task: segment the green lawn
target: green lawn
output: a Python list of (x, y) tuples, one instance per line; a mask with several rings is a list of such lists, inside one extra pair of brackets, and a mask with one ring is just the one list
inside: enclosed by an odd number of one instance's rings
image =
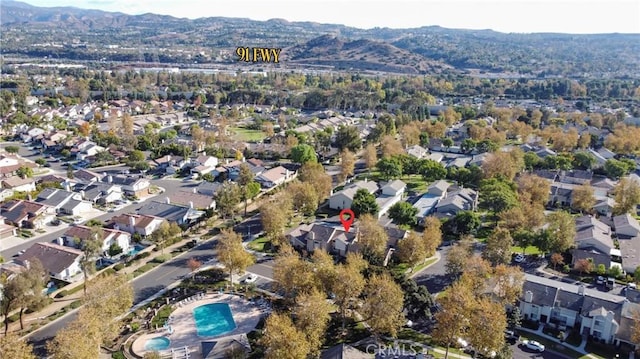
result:
[[(542, 344), (547, 348), (555, 351), (565, 355), (572, 358), (581, 359), (587, 359), (591, 357), (581, 354), (576, 351), (566, 347), (563, 345), (547, 339), (532, 333), (526, 332), (521, 332), (521, 340), (526, 339), (538, 341)], [(592, 358), (593, 357), (605, 359), (598, 355), (591, 353)]]
[(239, 127), (229, 128), (230, 132), (234, 133), (233, 138), (239, 141), (248, 142), (258, 142), (263, 140), (266, 136), (263, 131), (257, 130), (253, 130)]
[[(525, 253), (523, 254), (530, 255), (534, 255), (539, 254), (541, 253), (539, 249), (537, 247), (533, 246), (529, 246), (525, 248)], [(512, 252), (517, 253), (523, 253), (523, 248), (518, 246), (512, 246)]]
[(270, 243), (269, 239), (265, 236), (256, 239), (252, 241), (247, 244), (247, 247), (253, 250), (261, 252), (265, 252), (265, 244)]

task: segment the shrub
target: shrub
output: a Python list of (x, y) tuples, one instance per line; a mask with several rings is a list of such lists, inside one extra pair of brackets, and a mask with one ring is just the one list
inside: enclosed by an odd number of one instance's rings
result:
[(63, 290), (59, 292), (55, 295), (55, 298), (62, 298), (68, 295), (69, 294), (67, 290)]
[(114, 352), (111, 357), (113, 358), (111, 359), (126, 359), (126, 356), (120, 351), (116, 352)]
[(105, 269), (102, 273), (104, 275), (112, 275), (116, 273), (116, 270), (113, 268), (109, 268)]
[(131, 328), (132, 332), (137, 332), (140, 328), (140, 324), (136, 322), (132, 323), (131, 324)]
[(153, 262), (159, 263), (163, 263), (171, 259), (172, 257), (173, 256), (169, 253), (165, 254), (163, 254), (158, 256), (153, 259)]
[(123, 269), (124, 268), (124, 264), (120, 263), (116, 264), (113, 268), (115, 271), (119, 271)]
[(82, 302), (83, 301), (77, 300), (73, 302), (68, 306), (72, 309), (75, 309), (81, 306)]
[(134, 260), (138, 260), (146, 258), (150, 256), (152, 254), (148, 252), (140, 252), (142, 253), (138, 253), (133, 259)]

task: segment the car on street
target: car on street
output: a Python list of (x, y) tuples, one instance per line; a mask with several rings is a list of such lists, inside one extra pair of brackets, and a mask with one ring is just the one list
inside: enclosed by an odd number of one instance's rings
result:
[(542, 344), (536, 341), (532, 340), (524, 340), (522, 343), (525, 348), (541, 353), (544, 352), (545, 348), (546, 347)]
[(514, 262), (518, 263), (522, 263), (525, 259), (525, 256), (522, 254), (517, 254), (514, 258)]

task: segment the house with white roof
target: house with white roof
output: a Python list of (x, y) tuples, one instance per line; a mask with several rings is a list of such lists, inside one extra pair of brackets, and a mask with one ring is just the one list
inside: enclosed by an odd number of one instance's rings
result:
[(403, 181), (399, 180), (395, 180), (389, 182), (383, 186), (380, 190), (381, 193), (376, 197), (376, 202), (379, 206), (379, 210), (377, 216), (379, 218), (386, 214), (392, 206), (402, 200), (406, 189), (406, 185)]
[(331, 195), (329, 199), (329, 208), (337, 210), (341, 210), (347, 208), (351, 208), (352, 203), (355, 195), (359, 188), (366, 189), (369, 193), (374, 194), (378, 191), (379, 187), (376, 183), (368, 180), (364, 180), (362, 181), (358, 181), (345, 186), (345, 188)]

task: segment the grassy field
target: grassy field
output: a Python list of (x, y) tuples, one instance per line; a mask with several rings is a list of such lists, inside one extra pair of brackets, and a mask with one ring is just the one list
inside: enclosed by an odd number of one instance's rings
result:
[(247, 244), (247, 247), (253, 250), (261, 252), (265, 252), (265, 246), (268, 242), (269, 244), (269, 239), (265, 236), (256, 239), (252, 241)]
[[(537, 247), (533, 246), (529, 246), (525, 248), (525, 250), (524, 254), (527, 255), (536, 255), (541, 253), (539, 249)], [(518, 246), (512, 246), (512, 252), (522, 254), (523, 252), (523, 248)]]
[(239, 127), (235, 127), (228, 130), (233, 133), (232, 137), (236, 140), (246, 142), (258, 142), (263, 140), (266, 136), (263, 131), (257, 130), (253, 130)]

